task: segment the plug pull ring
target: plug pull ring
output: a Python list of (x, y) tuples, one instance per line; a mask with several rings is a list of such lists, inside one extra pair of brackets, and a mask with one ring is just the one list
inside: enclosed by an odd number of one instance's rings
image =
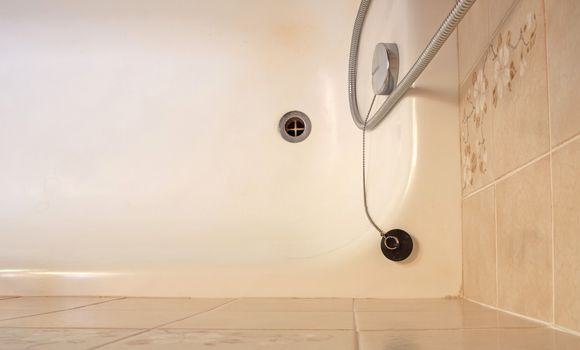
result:
[(381, 240), (381, 250), (383, 254), (387, 258), (392, 261), (400, 261), (404, 260), (409, 257), (413, 250), (413, 241), (410, 235), (406, 231), (399, 229), (393, 229), (383, 234)]

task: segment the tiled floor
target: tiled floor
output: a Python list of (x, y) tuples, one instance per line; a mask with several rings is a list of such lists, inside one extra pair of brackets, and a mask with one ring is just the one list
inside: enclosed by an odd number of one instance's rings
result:
[(33, 297), (7, 298), (0, 297), (0, 350), (38, 349), (43, 350), (98, 349), (151, 350), (168, 349), (175, 350), (190, 349), (239, 350), (260, 349), (283, 350), (554, 350), (580, 350), (580, 338), (553, 330), (532, 322), (461, 300), (271, 299), (198, 299)]

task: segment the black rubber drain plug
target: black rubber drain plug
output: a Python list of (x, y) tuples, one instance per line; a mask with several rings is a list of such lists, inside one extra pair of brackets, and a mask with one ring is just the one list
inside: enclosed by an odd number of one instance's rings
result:
[(383, 255), (392, 261), (402, 261), (406, 259), (411, 255), (413, 248), (413, 242), (412, 238), (406, 231), (399, 229), (394, 229), (387, 232), (381, 239), (381, 248)]

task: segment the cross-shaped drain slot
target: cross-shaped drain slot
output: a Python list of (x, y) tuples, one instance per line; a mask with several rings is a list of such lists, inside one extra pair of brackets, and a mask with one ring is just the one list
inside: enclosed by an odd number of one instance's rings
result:
[(285, 127), (287, 134), (293, 137), (297, 137), (301, 135), (304, 132), (305, 128), (304, 122), (299, 118), (295, 117), (291, 118), (286, 122)]

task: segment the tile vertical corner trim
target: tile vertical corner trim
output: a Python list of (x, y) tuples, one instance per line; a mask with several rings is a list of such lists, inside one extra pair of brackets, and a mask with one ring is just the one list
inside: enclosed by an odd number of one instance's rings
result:
[(496, 244), (494, 188), (493, 186), (463, 200), (463, 255), (464, 297), (489, 305), (496, 306), (497, 287), (496, 282)]
[(551, 322), (553, 317), (552, 260), (551, 203), (550, 182), (550, 157), (544, 157), (497, 184), (496, 189), (497, 222), (498, 278), (498, 307), (541, 320)]
[(580, 332), (580, 214), (580, 138), (553, 153), (552, 161), (553, 171), (553, 186), (555, 265), (554, 269), (555, 277), (555, 322), (562, 326)]

